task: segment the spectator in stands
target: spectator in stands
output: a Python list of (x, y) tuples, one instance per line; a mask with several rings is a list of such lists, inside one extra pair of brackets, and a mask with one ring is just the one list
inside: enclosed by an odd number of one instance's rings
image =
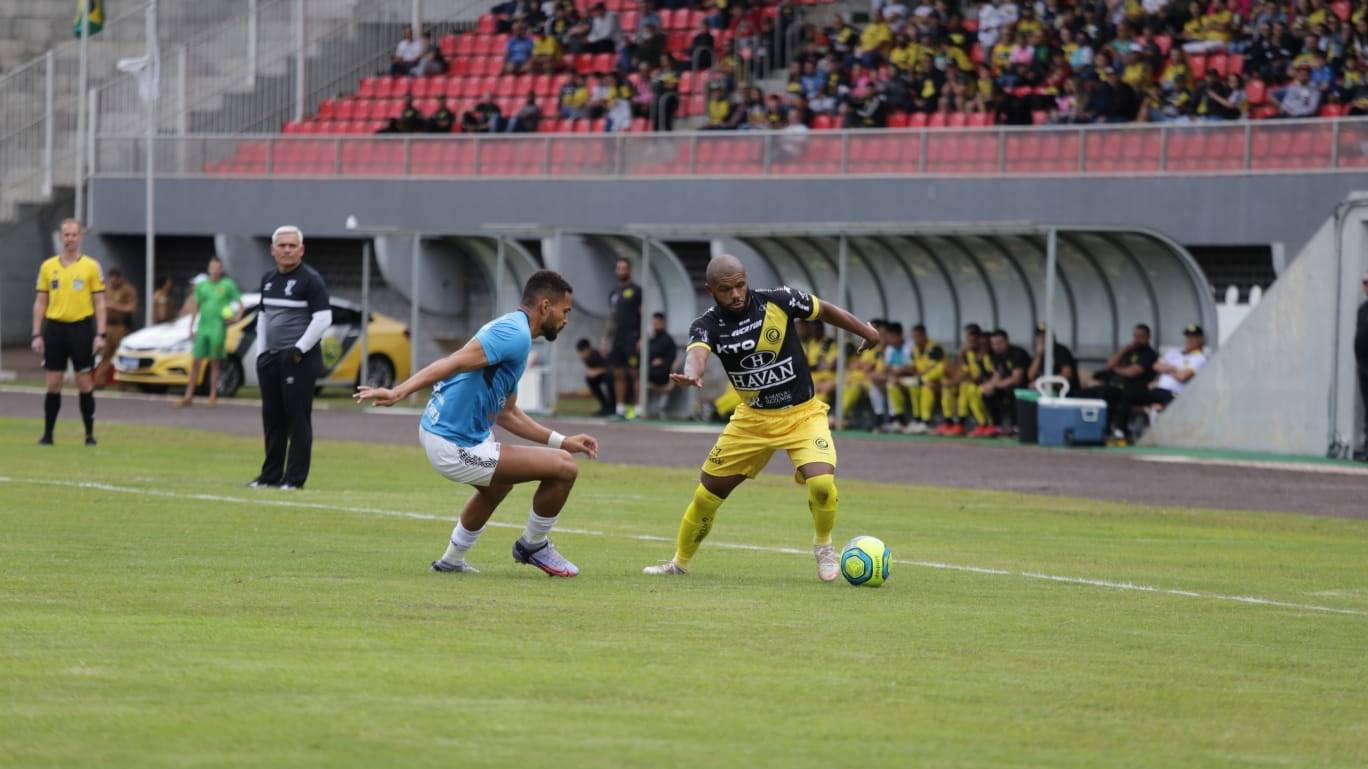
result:
[[(1082, 389), (1080, 383), (1075, 359), (1070, 349), (1059, 342), (1056, 337), (1053, 344), (1053, 364), (1051, 372), (1053, 376), (1063, 377), (1068, 383), (1070, 393), (1076, 396)], [(1034, 338), (1034, 353), (1026, 378), (1028, 384), (1033, 383), (1043, 375), (1045, 359), (1045, 339), (1046, 329), (1042, 323), (1036, 327)]]
[(1280, 116), (1293, 118), (1314, 117), (1320, 108), (1321, 94), (1319, 90), (1310, 84), (1310, 75), (1309, 66), (1299, 65), (1294, 68), (1294, 82), (1287, 87), (1274, 90), (1270, 95), (1279, 110)]
[(397, 46), (393, 56), (390, 71), (390, 75), (403, 76), (410, 75), (420, 62), (425, 52), (425, 47), (423, 41), (415, 39), (413, 27), (407, 25), (403, 28), (402, 38)]
[(576, 344), (576, 350), (585, 367), (585, 382), (591, 394), (599, 402), (599, 409), (591, 416), (600, 417), (612, 416), (615, 412), (615, 401), (610, 370), (607, 358), (600, 352), (594, 348), (590, 340), (581, 338)]
[(438, 75), (446, 71), (447, 65), (439, 46), (434, 43), (432, 32), (423, 32), (423, 41), (424, 51), (419, 61), (411, 71), (411, 75), (419, 77)]
[(398, 119), (397, 127), (400, 133), (412, 133), (425, 131), (427, 125), (425, 119), (414, 104), (413, 98), (410, 94), (405, 99), (404, 105)]
[(705, 107), (705, 112), (707, 120), (704, 130), (729, 130), (734, 127), (733, 114), (736, 111), (731, 100), (721, 86), (711, 83), (708, 88), (708, 95)]
[(651, 394), (651, 401), (648, 405), (648, 414), (663, 418), (670, 393), (673, 387), (669, 374), (673, 371), (678, 352), (676, 344), (666, 329), (666, 317), (664, 313), (657, 312), (652, 314), (652, 332), (648, 344), (648, 384)]
[(835, 14), (832, 20), (832, 27), (825, 30), (825, 36), (828, 42), (828, 51), (838, 58), (842, 66), (849, 66), (854, 60), (859, 40), (859, 32), (849, 24), (843, 15)]
[(865, 67), (875, 68), (882, 64), (893, 40), (893, 33), (887, 21), (880, 15), (876, 17), (866, 25), (860, 35), (856, 53), (857, 57)]
[(1121, 123), (1133, 121), (1139, 109), (1139, 101), (1134, 90), (1126, 83), (1122, 79), (1121, 73), (1116, 69), (1110, 69), (1107, 74), (1107, 86), (1111, 93), (1111, 103), (1104, 122), (1113, 123)]
[(607, 73), (593, 73), (593, 82), (589, 89), (589, 93), (587, 109), (587, 116), (593, 119), (604, 117), (616, 98), (616, 88)]
[(560, 117), (564, 119), (574, 119), (587, 116), (590, 94), (582, 75), (578, 73), (572, 73), (570, 79), (562, 86), (558, 95), (558, 105)]
[(618, 16), (615, 12), (608, 11), (603, 3), (598, 3), (590, 8), (589, 29), (584, 39), (583, 52), (592, 53), (613, 53), (623, 44), (623, 32), (620, 26)]
[(461, 120), (463, 133), (495, 133), (500, 130), (503, 120), (501, 111), (492, 91), (487, 91), (482, 100), (475, 105), (472, 110), (463, 113)]
[(428, 132), (433, 133), (451, 133), (455, 123), (455, 116), (446, 103), (445, 96), (438, 96), (436, 109), (428, 120)]
[(544, 74), (556, 73), (560, 70), (563, 60), (563, 51), (559, 40), (554, 34), (546, 33), (536, 37), (533, 45), (530, 63), (530, 69), (533, 73)]
[(804, 115), (799, 109), (791, 108), (787, 111), (786, 124), (781, 131), (781, 135), (775, 142), (775, 156), (779, 162), (800, 160), (806, 152), (810, 130), (804, 121)]
[(664, 25), (660, 15), (656, 12), (654, 4), (649, 0), (642, 0), (639, 7), (637, 23), (633, 33), (639, 36), (647, 36), (649, 28), (663, 29)]
[(513, 31), (505, 46), (504, 74), (521, 74), (527, 72), (532, 58), (534, 43), (523, 23), (519, 22), (513, 25)]
[(523, 104), (507, 122), (506, 133), (535, 133), (542, 118), (535, 91), (529, 91)]
[(691, 69), (698, 71), (710, 69), (714, 61), (716, 42), (709, 25), (705, 19), (700, 24), (700, 28), (691, 40), (689, 52)]
[(660, 62), (662, 56), (666, 55), (667, 49), (667, 39), (660, 27), (653, 25), (646, 25), (642, 31), (638, 33), (634, 57), (635, 63), (645, 63), (653, 66)]
[(1015, 419), (1015, 389), (1025, 386), (1027, 374), (1032, 357), (1021, 347), (1010, 344), (1009, 336), (1005, 330), (997, 329), (990, 334), (989, 368), (991, 373), (980, 388), (985, 404), (997, 435), (1008, 435), (1012, 432), (1008, 427)]
[[(1184, 328), (1184, 348), (1171, 350), (1154, 364), (1154, 370), (1159, 376), (1153, 387), (1123, 391), (1118, 402), (1118, 410), (1123, 415), (1131, 415), (1136, 408), (1155, 405), (1160, 407), (1167, 406), (1187, 385), (1206, 361), (1204, 334), (1202, 327), (1194, 324)], [(1129, 435), (1117, 436), (1114, 432), (1113, 439), (1124, 438), (1129, 440)]]

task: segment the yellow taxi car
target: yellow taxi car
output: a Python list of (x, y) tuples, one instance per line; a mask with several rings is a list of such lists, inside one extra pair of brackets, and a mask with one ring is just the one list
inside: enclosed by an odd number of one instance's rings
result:
[[(118, 382), (135, 385), (144, 391), (159, 392), (186, 386), (192, 363), (189, 315), (137, 331), (125, 337), (115, 354), (114, 365)], [(331, 304), (333, 321), (320, 342), (326, 373), (319, 381), (319, 387), (353, 388), (360, 383), (361, 355), (361, 307), (333, 297)], [(367, 384), (389, 388), (410, 375), (410, 333), (404, 324), (391, 317), (372, 311), (368, 331), (368, 351)], [(253, 293), (242, 296), (243, 318), (228, 326), (226, 340), (227, 357), (223, 362), (219, 385), (219, 396), (231, 397), (244, 385), (255, 386), (257, 382), (254, 361), (246, 364), (244, 355), (254, 347), (259, 294)], [(206, 365), (197, 384), (201, 391), (207, 391), (207, 369)]]

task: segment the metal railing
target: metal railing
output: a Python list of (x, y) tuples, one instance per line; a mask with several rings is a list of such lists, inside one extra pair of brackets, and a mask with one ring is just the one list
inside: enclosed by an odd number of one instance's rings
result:
[[(1115, 126), (1011, 127), (967, 129), (895, 129), (803, 132), (765, 131), (666, 133), (356, 136), (289, 135), (160, 137), (155, 142), (159, 177), (491, 177), (581, 177), (585, 178), (847, 176), (994, 176), (1171, 175), (1313, 172), (1368, 172), (1368, 117), (1331, 120), (1279, 121)], [(95, 174), (106, 177), (140, 176), (146, 141), (136, 136), (100, 136), (97, 141)]]
[[(6, 106), (0, 113), (0, 222), (11, 217), (14, 203), (46, 199), (54, 184), (71, 184), (74, 176), (73, 160), (77, 126), (79, 39), (71, 39), (0, 77), (0, 103)], [(122, 10), (107, 20), (102, 31), (90, 37), (87, 48), (89, 68), (88, 85), (94, 87), (123, 76), (114, 69), (117, 59), (141, 54), (144, 47), (144, 13), (147, 1)], [(190, 37), (240, 12), (238, 3), (185, 0), (161, 0), (161, 40)]]

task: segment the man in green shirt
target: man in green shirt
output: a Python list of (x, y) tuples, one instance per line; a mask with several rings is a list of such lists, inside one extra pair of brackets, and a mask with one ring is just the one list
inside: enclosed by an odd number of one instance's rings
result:
[(240, 291), (232, 279), (224, 276), (222, 260), (213, 256), (208, 265), (208, 278), (195, 285), (189, 311), (191, 315), (190, 334), (194, 359), (184, 396), (176, 405), (187, 406), (192, 404), (194, 390), (206, 358), (210, 364), (209, 407), (215, 407), (222, 360), (226, 355), (226, 326), (241, 319)]

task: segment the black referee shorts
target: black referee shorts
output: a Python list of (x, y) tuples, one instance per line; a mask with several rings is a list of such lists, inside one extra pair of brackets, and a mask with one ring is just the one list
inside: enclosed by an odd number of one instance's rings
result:
[(607, 357), (611, 368), (630, 368), (635, 370), (639, 365), (638, 348), (639, 340), (635, 338), (614, 339)]
[(93, 344), (95, 336), (95, 324), (94, 315), (74, 322), (64, 322), (47, 319), (42, 336), (44, 345), (43, 367), (46, 371), (57, 372), (65, 372), (69, 360), (76, 372), (90, 372), (94, 366)]

